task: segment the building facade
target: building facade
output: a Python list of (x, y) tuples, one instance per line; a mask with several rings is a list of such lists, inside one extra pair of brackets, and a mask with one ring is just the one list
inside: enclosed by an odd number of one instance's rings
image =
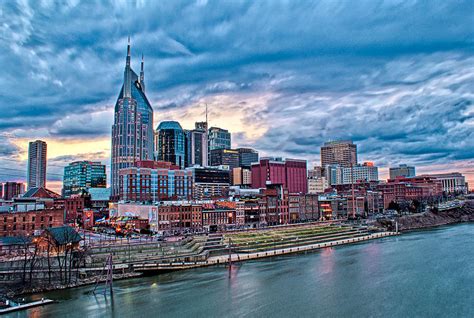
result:
[(111, 195), (114, 199), (118, 195), (119, 189), (119, 173), (120, 169), (131, 167), (138, 161), (143, 160), (153, 160), (154, 137), (153, 124), (153, 110), (149, 101), (145, 93), (144, 68), (144, 62), (142, 57), (140, 77), (133, 71), (130, 64), (130, 41), (127, 47), (127, 52), (126, 63), (124, 73), (124, 81), (115, 106), (114, 113), (114, 123), (112, 127), (111, 179)]
[(178, 122), (174, 121), (162, 121), (157, 128), (155, 140), (156, 160), (165, 161), (171, 162), (183, 169), (185, 166), (185, 135), (183, 130), (181, 126)]
[(233, 181), (232, 183), (233, 185), (246, 186), (251, 186), (252, 182), (252, 177), (251, 170), (246, 168), (238, 167), (233, 169), (232, 176)]
[(234, 168), (239, 167), (239, 153), (237, 150), (227, 149), (214, 149), (210, 151), (210, 166), (220, 166), (222, 165), (229, 166), (230, 171)]
[(38, 235), (43, 230), (49, 227), (55, 227), (63, 225), (64, 221), (64, 206), (56, 204), (47, 204), (35, 199), (25, 199), (18, 202), (14, 202), (10, 204), (8, 210), (4, 210), (0, 211), (0, 236), (25, 236)]
[(193, 178), (193, 195), (194, 199), (200, 200), (209, 199), (222, 198), (227, 196), (229, 189), (231, 180), (230, 175), (230, 170), (222, 169), (218, 167), (193, 167), (186, 169), (192, 172)]
[(353, 182), (364, 181), (368, 182), (373, 181), (378, 181), (378, 167), (374, 166), (374, 164), (370, 162), (366, 162), (361, 165), (355, 165), (351, 167), (346, 167), (342, 168), (342, 184), (350, 184)]
[(230, 149), (231, 147), (231, 133), (227, 130), (221, 128), (215, 127), (211, 127), (210, 129), (209, 127), (208, 137), (209, 147), (208, 145), (209, 152), (215, 149)]
[(351, 141), (333, 141), (327, 142), (321, 147), (321, 165), (324, 169), (328, 165), (338, 165), (342, 167), (349, 167), (357, 164), (357, 146)]
[(390, 167), (389, 169), (389, 173), (390, 179), (394, 179), (398, 177), (412, 177), (416, 176), (415, 167), (413, 166), (408, 166), (405, 164), (401, 164), (397, 167)]
[(204, 166), (208, 166), (208, 137), (207, 122), (195, 122), (195, 130), (186, 131), (186, 165), (187, 167), (196, 165), (206, 167)]
[(259, 158), (259, 155), (257, 151), (253, 149), (249, 148), (237, 148), (236, 150), (238, 151), (239, 155), (239, 167), (242, 167), (250, 169), (252, 163), (257, 162), (258, 162)]
[(377, 189), (383, 192), (384, 208), (388, 208), (391, 202), (398, 203), (402, 203), (415, 200), (420, 201), (436, 201), (443, 195), (443, 186), (441, 180), (428, 176), (416, 176), (418, 177), (406, 178), (401, 178), (391, 179), (384, 183), (378, 185)]
[(45, 141), (37, 140), (29, 143), (28, 156), (28, 168), (27, 179), (28, 189), (36, 187), (46, 187), (46, 177), (47, 155), (47, 145)]
[(308, 193), (313, 194), (317, 194), (326, 192), (324, 191), (329, 188), (329, 184), (326, 178), (324, 177), (309, 177), (308, 180)]
[(85, 161), (77, 161), (70, 164), (64, 168), (63, 185), (63, 197), (69, 197), (74, 194), (78, 194), (90, 188), (106, 188), (106, 167), (99, 162)]
[(2, 196), (4, 200), (12, 200), (12, 199), (21, 195), (25, 192), (25, 187), (23, 183), (13, 182), (7, 182), (3, 184), (3, 196)]
[(289, 159), (284, 160), (280, 158), (261, 158), (260, 161), (251, 165), (252, 181), (252, 188), (264, 188), (268, 185), (281, 185), (285, 188), (287, 188), (290, 193), (307, 193), (307, 164), (305, 160)]
[(431, 174), (421, 175), (421, 177), (432, 177), (437, 179), (441, 181), (442, 187), (444, 192), (448, 194), (460, 193), (464, 193), (464, 194), (468, 193), (468, 187), (465, 178), (465, 176), (458, 172), (452, 172), (454, 173), (435, 174)]
[(153, 168), (131, 167), (122, 169), (119, 171), (119, 198), (124, 201), (141, 202), (155, 202), (165, 200), (191, 199), (193, 195), (193, 176), (192, 171), (186, 170), (176, 170), (164, 168)]

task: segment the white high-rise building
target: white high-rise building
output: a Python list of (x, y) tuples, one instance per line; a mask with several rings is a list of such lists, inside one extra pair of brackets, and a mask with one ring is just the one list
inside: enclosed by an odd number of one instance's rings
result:
[(45, 141), (37, 140), (29, 143), (28, 158), (28, 174), (27, 176), (28, 190), (32, 188), (39, 187), (46, 187), (46, 177), (47, 155), (47, 145)]

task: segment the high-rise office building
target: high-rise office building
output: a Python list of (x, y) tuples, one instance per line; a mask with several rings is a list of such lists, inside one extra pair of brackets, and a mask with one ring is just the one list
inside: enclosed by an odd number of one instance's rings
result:
[(241, 167), (250, 168), (252, 163), (257, 162), (258, 162), (259, 156), (258, 152), (256, 150), (249, 148), (237, 148), (236, 150), (238, 151), (239, 155), (239, 166)]
[(349, 184), (358, 182), (363, 181), (367, 182), (374, 181), (378, 181), (378, 167), (374, 166), (373, 162), (365, 162), (361, 165), (358, 164), (351, 167), (346, 167), (342, 168), (342, 184)]
[(401, 164), (397, 167), (390, 167), (389, 169), (390, 179), (395, 179), (398, 177), (412, 177), (416, 176), (415, 169), (416, 168), (412, 166), (408, 166), (405, 164)]
[(130, 40), (127, 47), (127, 54), (124, 75), (124, 81), (115, 106), (114, 113), (114, 123), (112, 128), (111, 181), (111, 194), (114, 198), (118, 196), (119, 186), (119, 170), (125, 168), (133, 166), (137, 161), (144, 160), (153, 160), (153, 154), (154, 137), (153, 126), (153, 109), (145, 94), (144, 67), (143, 56), (141, 63), (141, 71), (139, 77), (131, 68)]
[(180, 170), (170, 166), (169, 168), (163, 167), (155, 167), (145, 165), (141, 167), (133, 167), (120, 170), (119, 174), (120, 182), (120, 188), (119, 195), (120, 199), (125, 201), (154, 202), (163, 200), (192, 199), (193, 181), (192, 171), (188, 170)]
[(230, 167), (228, 168), (232, 171), (233, 168), (239, 167), (239, 153), (237, 150), (227, 149), (214, 149), (210, 151), (210, 166), (218, 166), (225, 165)]
[(69, 197), (74, 194), (80, 194), (83, 190), (87, 190), (90, 188), (106, 188), (106, 167), (99, 162), (83, 161), (77, 161), (70, 164), (64, 168), (63, 185), (63, 197)]
[(25, 188), (23, 183), (13, 182), (7, 182), (3, 184), (3, 197), (1, 197), (5, 200), (10, 200), (18, 196), (19, 196), (25, 192)]
[(227, 130), (216, 127), (211, 127), (208, 132), (209, 148), (208, 146), (209, 152), (215, 149), (230, 149), (231, 147), (231, 133)]
[(324, 169), (324, 176), (326, 179), (329, 185), (333, 185), (342, 184), (343, 176), (343, 169), (341, 166), (337, 165), (326, 165)]
[(194, 130), (185, 131), (186, 143), (186, 166), (192, 166), (196, 165), (203, 166), (208, 166), (208, 139), (207, 122), (196, 122)]
[(181, 126), (178, 122), (174, 121), (164, 121), (159, 124), (156, 131), (155, 146), (156, 156), (156, 160), (166, 161), (171, 162), (175, 164), (181, 168), (185, 168), (185, 135), (183, 130)]
[(39, 187), (45, 187), (46, 183), (46, 176), (47, 154), (47, 145), (45, 141), (38, 140), (29, 143), (28, 158), (28, 173), (27, 177), (28, 189)]
[(217, 167), (193, 167), (186, 169), (192, 171), (193, 175), (193, 198), (199, 200), (226, 197), (228, 193), (229, 187), (231, 183), (230, 171), (228, 170)]
[(342, 167), (349, 167), (357, 164), (357, 146), (351, 141), (333, 141), (327, 142), (321, 147), (321, 165), (324, 169), (328, 165), (339, 165)]

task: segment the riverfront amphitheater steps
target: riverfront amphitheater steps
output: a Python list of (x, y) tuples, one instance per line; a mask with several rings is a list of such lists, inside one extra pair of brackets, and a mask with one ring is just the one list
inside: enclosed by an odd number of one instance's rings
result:
[(335, 226), (304, 226), (285, 229), (279, 229), (248, 233), (237, 233), (229, 234), (224, 236), (224, 244), (230, 238), (232, 242), (232, 251), (236, 253), (252, 253), (277, 249), (295, 247), (315, 244), (360, 237), (365, 236), (369, 234), (365, 227)]
[(103, 266), (109, 254), (113, 254), (113, 260), (115, 264), (122, 263), (139, 263), (152, 260), (157, 261), (170, 261), (190, 259), (202, 253), (206, 241), (205, 237), (197, 236), (196, 237), (178, 242), (172, 243), (157, 242), (149, 243), (117, 245), (103, 246), (99, 247), (97, 246), (90, 249), (90, 261), (87, 267), (94, 267)]

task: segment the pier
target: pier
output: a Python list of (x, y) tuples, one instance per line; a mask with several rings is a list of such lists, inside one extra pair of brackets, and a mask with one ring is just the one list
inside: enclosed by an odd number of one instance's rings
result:
[(17, 311), (24, 310), (31, 308), (45, 305), (50, 304), (55, 302), (54, 300), (48, 299), (42, 299), (40, 300), (31, 302), (17, 305), (8, 307), (3, 309), (0, 309), (0, 315), (9, 313)]

